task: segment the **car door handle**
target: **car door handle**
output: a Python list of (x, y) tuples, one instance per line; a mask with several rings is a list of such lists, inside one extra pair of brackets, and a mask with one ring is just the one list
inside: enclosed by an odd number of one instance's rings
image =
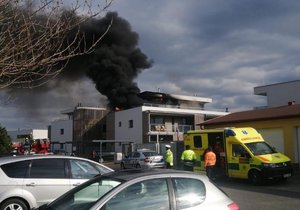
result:
[(31, 187), (29, 186), (34, 187), (36, 185), (33, 181), (32, 183), (29, 183), (25, 185), (29, 187)]

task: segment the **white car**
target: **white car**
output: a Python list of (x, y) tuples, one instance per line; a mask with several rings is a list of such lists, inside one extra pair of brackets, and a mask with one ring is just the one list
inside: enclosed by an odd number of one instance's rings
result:
[(164, 168), (165, 166), (164, 157), (156, 152), (148, 149), (140, 149), (136, 151), (131, 153), (130, 153), (124, 157), (121, 161), (120, 165), (122, 169), (137, 168)]
[(83, 158), (63, 155), (27, 155), (23, 156), (0, 157), (0, 210), (27, 210), (50, 202), (74, 187), (79, 185), (91, 178), (97, 175), (112, 172), (113, 170), (101, 164), (91, 160)]
[(176, 209), (196, 210), (200, 209), (205, 210), (239, 210), (239, 206), (209, 180), (206, 175), (202, 175), (191, 172), (167, 169), (133, 169), (131, 170), (123, 170), (102, 175), (94, 178), (69, 191), (51, 203), (40, 207), (39, 210), (122, 210), (126, 209), (133, 210), (178, 210)]

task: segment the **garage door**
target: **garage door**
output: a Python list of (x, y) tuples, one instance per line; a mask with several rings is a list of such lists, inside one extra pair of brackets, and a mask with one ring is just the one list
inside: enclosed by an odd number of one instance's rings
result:
[(268, 129), (257, 129), (263, 137), (268, 144), (269, 144), (273, 147), (275, 147), (278, 152), (285, 153), (284, 147), (284, 143), (283, 130), (279, 128), (270, 128)]

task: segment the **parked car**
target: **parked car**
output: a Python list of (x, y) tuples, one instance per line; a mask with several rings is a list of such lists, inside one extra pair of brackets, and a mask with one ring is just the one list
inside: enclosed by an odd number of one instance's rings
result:
[(154, 151), (146, 149), (140, 149), (127, 155), (122, 159), (120, 164), (122, 169), (135, 168), (161, 168), (165, 167), (165, 164), (163, 156)]
[(122, 210), (126, 209), (135, 210), (153, 210), (157, 209), (162, 210), (188, 209), (191, 210), (195, 209), (232, 210), (239, 210), (239, 206), (234, 202), (222, 191), (216, 186), (204, 175), (197, 174), (192, 172), (167, 169), (133, 169), (131, 170), (122, 170), (99, 176), (94, 178), (71, 190), (60, 197), (48, 205), (41, 206), (38, 210), (72, 210), (76, 209), (85, 210)]
[(98, 174), (103, 174), (114, 171), (113, 170), (99, 163), (87, 159), (76, 157), (61, 155), (25, 155), (19, 156), (4, 157), (0, 158), (0, 210), (27, 210), (50, 202), (75, 186), (79, 185)]

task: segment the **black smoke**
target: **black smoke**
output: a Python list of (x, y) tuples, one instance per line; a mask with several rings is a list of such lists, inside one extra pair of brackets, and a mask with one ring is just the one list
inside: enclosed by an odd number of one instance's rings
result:
[[(80, 103), (84, 106), (102, 106), (107, 104), (111, 108), (117, 107), (121, 109), (131, 108), (140, 104), (141, 100), (137, 95), (140, 91), (137, 85), (134, 81), (143, 70), (151, 67), (151, 62), (138, 46), (139, 37), (137, 33), (133, 31), (128, 21), (118, 16), (117, 12), (110, 12), (105, 17), (98, 19), (92, 19), (80, 27), (86, 38), (86, 43), (81, 42), (82, 50), (86, 44), (89, 48), (94, 40), (103, 35), (112, 20), (112, 24), (108, 32), (98, 44), (93, 53), (73, 58), (59, 76), (44, 85), (37, 88), (27, 89), (10, 89), (6, 90), (7, 94), (13, 98), (8, 107), (14, 107), (18, 116), (23, 116), (31, 120), (35, 119), (38, 123), (42, 122), (49, 123), (49, 116), (58, 115), (61, 111), (75, 106)], [(72, 40), (77, 33), (76, 29), (68, 38)], [(93, 81), (94, 87), (86, 83)], [(107, 100), (102, 99), (104, 94), (107, 98)], [(74, 43), (75, 46), (79, 43)]]
[(133, 31), (128, 21), (118, 16), (117, 12), (109, 12), (105, 17), (98, 20), (94, 19), (83, 25), (81, 29), (86, 37), (86, 42), (88, 46), (96, 39), (103, 35), (106, 30), (110, 26), (109, 30), (102, 39), (93, 54), (73, 59), (68, 67), (63, 73), (63, 78), (67, 79), (74, 78), (82, 73), (83, 68), (86, 75), (95, 83), (95, 87), (101, 94), (106, 96), (109, 102), (109, 107), (112, 108), (128, 109), (139, 105), (143, 102), (138, 96), (140, 90), (134, 80), (142, 70), (149, 68), (152, 62), (148, 60), (147, 56), (138, 48), (139, 35)]

